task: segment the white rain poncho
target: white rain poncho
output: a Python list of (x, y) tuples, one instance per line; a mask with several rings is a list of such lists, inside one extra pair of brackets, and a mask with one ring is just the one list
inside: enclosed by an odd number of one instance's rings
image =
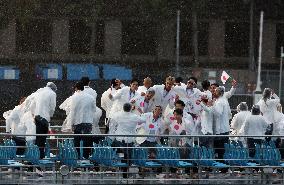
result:
[[(54, 113), (56, 105), (56, 93), (49, 87), (46, 87), (42, 88), (35, 93), (32, 94), (31, 98), (32, 98), (30, 106), (30, 110), (33, 115), (39, 115), (44, 118), (49, 122)], [(29, 98), (28, 99), (29, 101)]]
[[(137, 134), (136, 128), (138, 127), (136, 126), (144, 122), (145, 122), (141, 117), (133, 113), (129, 112), (117, 112), (111, 119), (110, 124), (110, 128), (111, 132), (113, 132), (118, 135), (133, 135)], [(127, 137), (116, 137), (116, 140), (121, 141), (125, 140), (125, 143), (130, 143), (135, 141), (135, 137), (129, 137), (125, 136)], [(115, 127), (113, 128), (111, 128), (111, 127)], [(114, 129), (114, 131), (113, 130), (111, 129)]]
[(234, 129), (235, 133), (235, 135), (239, 135), (240, 134), (240, 130), (246, 119), (250, 114), (251, 116), (251, 112), (249, 111), (241, 111), (236, 114), (234, 116), (231, 122), (231, 128)]
[(165, 89), (165, 85), (155, 85), (152, 87), (154, 91), (155, 89), (155, 96), (153, 97), (154, 99), (155, 105), (160, 105), (162, 107), (163, 115), (167, 115), (167, 113), (166, 109), (168, 105), (171, 110), (174, 106), (174, 102), (176, 95), (176, 93), (171, 89), (170, 91), (166, 91)]
[[(27, 133), (26, 132), (26, 127), (21, 121), (22, 118), (24, 113), (23, 108), (23, 106), (19, 105), (12, 110), (8, 111), (4, 113), (3, 112), (3, 116), (6, 120), (6, 132), (10, 132), (11, 129), (11, 134), (16, 134), (14, 135), (21, 134), (19, 135)], [(23, 136), (18, 136), (21, 137), (25, 137)]]
[(119, 90), (117, 92), (113, 97), (112, 99), (113, 103), (110, 113), (110, 117), (111, 119), (113, 114), (122, 110), (124, 104), (126, 103), (130, 103), (131, 99), (137, 98), (135, 97), (140, 95), (136, 92), (137, 91), (130, 93), (130, 87), (126, 86)]
[[(32, 134), (36, 134), (36, 126), (34, 121), (34, 117), (32, 116), (31, 112), (26, 112), (25, 114), (24, 112), (23, 118), (22, 116), (21, 122), (24, 126), (25, 124), (26, 129), (26, 133), (27, 135)], [(36, 136), (26, 136), (26, 141), (29, 142), (33, 142), (36, 138)]]
[[(149, 112), (147, 113), (143, 113), (141, 116), (142, 119), (145, 120), (145, 123), (139, 125), (138, 127), (143, 127), (146, 132), (146, 135), (152, 135), (157, 136), (162, 135), (164, 130), (165, 130), (165, 125), (164, 120), (160, 116), (156, 121), (153, 116), (153, 112)], [(147, 137), (146, 140), (152, 142), (159, 141), (159, 138), (157, 137)]]
[(132, 112), (138, 115), (142, 114), (137, 110), (139, 109), (144, 113), (152, 112), (155, 107), (155, 105), (154, 98), (151, 98), (147, 103), (145, 100), (145, 96), (143, 96), (137, 95), (139, 96), (134, 96), (136, 97), (130, 100), (130, 101), (134, 100), (136, 102), (132, 104), (136, 107), (135, 108)]
[(258, 103), (256, 104), (260, 106), (260, 110), (264, 117), (267, 122), (267, 123), (271, 124), (272, 123), (276, 123), (276, 118), (278, 113), (277, 108), (277, 107), (280, 103), (280, 100), (278, 96), (274, 93), (273, 96), (276, 99), (267, 99), (266, 103), (262, 98)]
[(96, 111), (94, 115), (94, 118), (92, 128), (92, 134), (101, 134), (101, 132), (99, 128), (99, 122), (102, 115), (102, 110), (98, 107), (96, 107)]
[(69, 119), (70, 115), (71, 103), (72, 96), (75, 96), (73, 95), (77, 93), (75, 92), (74, 94), (66, 99), (59, 107), (61, 109), (65, 111), (66, 113), (66, 117), (64, 121), (63, 122), (61, 130), (62, 132), (66, 132), (72, 130), (72, 124), (69, 122), (67, 121), (70, 121), (70, 117)]
[(117, 90), (114, 88), (110, 88), (102, 94), (101, 101), (101, 105), (102, 109), (106, 112), (106, 118), (109, 118), (110, 117), (110, 113), (112, 106), (114, 102), (109, 98), (109, 94), (112, 94), (110, 95), (115, 96), (115, 94), (116, 94), (118, 90)]
[[(70, 111), (67, 118), (67, 127), (69, 128), (73, 125), (77, 125), (83, 123), (93, 123), (95, 114), (95, 108), (96, 110), (95, 104), (95, 100), (92, 96), (88, 94), (83, 91), (79, 91), (72, 96), (71, 95), (70, 104)], [(71, 126), (69, 125), (70, 123), (71, 125)]]
[(185, 104), (185, 111), (188, 112), (189, 112), (198, 116), (200, 116), (201, 111), (202, 109), (200, 104), (197, 104), (197, 101), (201, 99), (202, 93), (199, 89), (195, 88), (191, 89), (187, 89), (187, 87), (185, 86), (175, 86), (173, 89), (179, 97), (180, 101), (181, 99)]
[(201, 114), (200, 118), (201, 116), (201, 130), (202, 134), (213, 134), (213, 117), (212, 106), (210, 107), (206, 106), (202, 101), (201, 104), (200, 104), (203, 110), (202, 110)]
[(231, 112), (230, 107), (228, 101), (226, 97), (225, 98), (224, 96), (217, 98), (212, 107), (212, 111), (215, 124), (215, 128), (213, 128), (213, 130), (215, 129), (216, 134), (222, 134), (230, 131), (230, 129), (229, 120), (231, 116)]
[[(265, 135), (266, 130), (268, 126), (268, 124), (262, 115), (249, 115), (246, 119), (241, 129), (240, 130), (240, 134), (243, 135), (248, 135), (261, 136)], [(259, 139), (264, 139), (264, 137), (250, 137), (248, 138)]]

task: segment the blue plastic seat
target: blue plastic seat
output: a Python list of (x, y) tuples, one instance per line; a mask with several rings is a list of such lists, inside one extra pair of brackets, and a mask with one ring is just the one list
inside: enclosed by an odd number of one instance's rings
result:
[(145, 167), (150, 167), (148, 168), (155, 167), (159, 167), (162, 165), (158, 163), (153, 161), (148, 161), (148, 150), (145, 148), (135, 148), (132, 150), (132, 154), (133, 164), (134, 164), (138, 166)]

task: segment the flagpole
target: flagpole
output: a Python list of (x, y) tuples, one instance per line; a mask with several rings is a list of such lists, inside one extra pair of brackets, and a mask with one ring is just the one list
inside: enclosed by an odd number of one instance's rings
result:
[(260, 20), (260, 29), (259, 33), (260, 31), (259, 40), (259, 49), (258, 64), (258, 68), (257, 83), (256, 91), (259, 92), (261, 92), (261, 67), (262, 51), (262, 41), (263, 25), (263, 13), (264, 15), (263, 11), (261, 11)]
[(283, 46), (281, 46), (280, 62), (280, 66), (279, 81), (279, 96), (281, 100), (281, 95), (282, 81), (282, 63), (284, 55), (283, 50)]

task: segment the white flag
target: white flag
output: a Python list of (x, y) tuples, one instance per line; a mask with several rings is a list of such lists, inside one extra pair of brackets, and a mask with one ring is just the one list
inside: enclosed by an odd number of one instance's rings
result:
[(226, 82), (230, 77), (224, 70), (222, 73), (221, 80), (224, 85)]

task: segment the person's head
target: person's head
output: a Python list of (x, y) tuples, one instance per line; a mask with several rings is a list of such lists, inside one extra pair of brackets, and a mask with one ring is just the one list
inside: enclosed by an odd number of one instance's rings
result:
[(216, 98), (222, 97), (223, 96), (225, 91), (225, 87), (223, 86), (219, 86), (221, 87), (217, 87), (215, 90), (215, 93), (214, 94)]
[(80, 81), (76, 83), (74, 87), (75, 91), (83, 91), (84, 90), (84, 86), (82, 82)]
[(181, 109), (175, 109), (174, 112), (174, 116), (176, 120), (181, 120), (183, 116), (183, 110)]
[(272, 89), (268, 88), (265, 88), (262, 95), (264, 100), (266, 101), (268, 98), (269, 100), (272, 94)]
[(248, 110), (248, 106), (247, 106), (246, 102), (241, 102), (237, 107), (237, 112), (243, 111), (247, 111)]
[(166, 78), (165, 83), (165, 88), (167, 91), (171, 90), (171, 89), (175, 82), (175, 78), (170, 76)]
[(125, 112), (130, 112), (132, 107), (133, 106), (129, 103), (125, 103), (123, 106), (124, 113)]
[(155, 94), (155, 90), (154, 89), (150, 87), (146, 92), (145, 98), (149, 100), (153, 98)]
[(197, 83), (197, 79), (194, 77), (190, 77), (187, 82), (187, 87), (188, 89), (192, 89), (195, 88)]
[(178, 77), (176, 78), (175, 79), (175, 85), (180, 86), (183, 81), (183, 78), (182, 77)]
[(216, 88), (220, 86), (219, 85), (218, 83), (213, 83), (211, 84), (209, 89), (212, 94), (213, 95), (214, 95)]
[(201, 86), (202, 84), (202, 89), (206, 91), (207, 90), (209, 90), (210, 86), (210, 82), (208, 80), (204, 80), (203, 82), (202, 80)]
[(89, 86), (90, 82), (90, 81), (89, 77), (84, 76), (84, 77), (81, 78), (81, 83), (82, 81), (83, 86)]
[(20, 106), (26, 99), (26, 97), (21, 97), (19, 103)]
[(160, 105), (156, 105), (153, 111), (153, 115), (159, 117), (162, 115), (162, 107)]
[(117, 89), (121, 88), (120, 87), (119, 83), (117, 82), (117, 78), (116, 80), (115, 78), (111, 80), (111, 87)]
[(150, 88), (152, 85), (152, 81), (150, 77), (146, 77), (143, 81), (143, 85), (147, 88)]
[(185, 103), (181, 100), (177, 100), (175, 103), (175, 109), (182, 109), (183, 110), (185, 106)]
[(130, 89), (133, 91), (137, 91), (139, 84), (138, 80), (136, 79), (132, 79), (130, 83)]
[(260, 109), (259, 105), (253, 105), (252, 110), (251, 111), (252, 115), (259, 115), (260, 113)]
[(47, 87), (48, 87), (54, 91), (55, 93), (57, 90), (57, 86), (52, 82), (48, 82), (46, 86)]

